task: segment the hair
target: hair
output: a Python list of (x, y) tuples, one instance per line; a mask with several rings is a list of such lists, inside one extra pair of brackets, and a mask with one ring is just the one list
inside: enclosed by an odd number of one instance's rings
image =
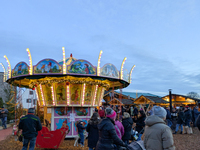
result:
[(142, 115), (139, 117), (146, 117), (146, 115), (144, 111), (142, 110), (141, 110), (138, 112)]
[(89, 121), (90, 124), (98, 124), (99, 122), (99, 114), (96, 112), (94, 112), (90, 120)]

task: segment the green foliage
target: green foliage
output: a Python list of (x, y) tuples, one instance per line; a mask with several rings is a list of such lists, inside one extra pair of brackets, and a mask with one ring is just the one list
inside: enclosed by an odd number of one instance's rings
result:
[(4, 105), (5, 107), (8, 111), (8, 116), (7, 118), (8, 122), (13, 119), (15, 119), (15, 91), (14, 87), (10, 86), (11, 85), (8, 85), (4, 86), (4, 91), (6, 95), (5, 98), (5, 105)]

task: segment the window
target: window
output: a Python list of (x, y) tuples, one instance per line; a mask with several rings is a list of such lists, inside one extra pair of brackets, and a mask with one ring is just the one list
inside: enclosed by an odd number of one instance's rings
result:
[(33, 99), (33, 105), (36, 105), (37, 99)]
[(31, 99), (27, 99), (27, 103), (31, 103), (33, 101)]
[(33, 91), (29, 91), (29, 94), (32, 95), (33, 95)]

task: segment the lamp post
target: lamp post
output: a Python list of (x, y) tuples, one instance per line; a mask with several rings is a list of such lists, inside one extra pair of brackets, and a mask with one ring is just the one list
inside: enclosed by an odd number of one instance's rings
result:
[(169, 95), (170, 107), (170, 112), (172, 112), (172, 96), (171, 91), (173, 90), (169, 89)]

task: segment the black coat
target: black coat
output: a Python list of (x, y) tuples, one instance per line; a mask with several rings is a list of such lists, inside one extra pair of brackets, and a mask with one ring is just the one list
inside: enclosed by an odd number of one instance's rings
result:
[(25, 139), (33, 139), (31, 138), (37, 137), (38, 134), (38, 130), (39, 132), (42, 128), (42, 126), (39, 118), (33, 115), (32, 115), (29, 114), (25, 116), (20, 119), (19, 128), (20, 129), (22, 129), (22, 135), (23, 135)]
[(78, 133), (83, 133), (83, 130), (87, 127), (84, 127), (81, 123), (80, 121), (77, 125), (78, 131)]
[(181, 111), (178, 113), (178, 117), (177, 124), (184, 124), (185, 122), (185, 115), (183, 111)]
[(200, 130), (200, 114), (197, 118), (195, 123), (199, 130)]
[[(145, 127), (145, 121), (146, 117), (139, 117), (136, 123), (136, 131), (141, 134), (145, 133), (144, 132), (143, 128)], [(143, 130), (143, 131), (142, 132), (142, 130)]]
[(124, 127), (124, 134), (122, 138), (123, 140), (127, 140), (131, 139), (131, 133), (133, 122), (132, 118), (128, 117), (130, 118), (127, 118), (122, 120), (122, 124)]
[(114, 143), (118, 145), (125, 146), (125, 143), (120, 139), (119, 138), (117, 135), (114, 125), (114, 121), (109, 118), (107, 118), (103, 119), (98, 125), (99, 133), (99, 138), (96, 148), (96, 150), (114, 150)]
[(189, 109), (184, 112), (185, 116), (185, 123), (188, 122), (190, 122), (192, 118), (192, 114), (190, 110)]
[(86, 128), (86, 130), (88, 133), (88, 147), (92, 148), (96, 148), (97, 143), (99, 139), (99, 131), (97, 125), (99, 123), (94, 123), (93, 121), (89, 120), (89, 122)]

